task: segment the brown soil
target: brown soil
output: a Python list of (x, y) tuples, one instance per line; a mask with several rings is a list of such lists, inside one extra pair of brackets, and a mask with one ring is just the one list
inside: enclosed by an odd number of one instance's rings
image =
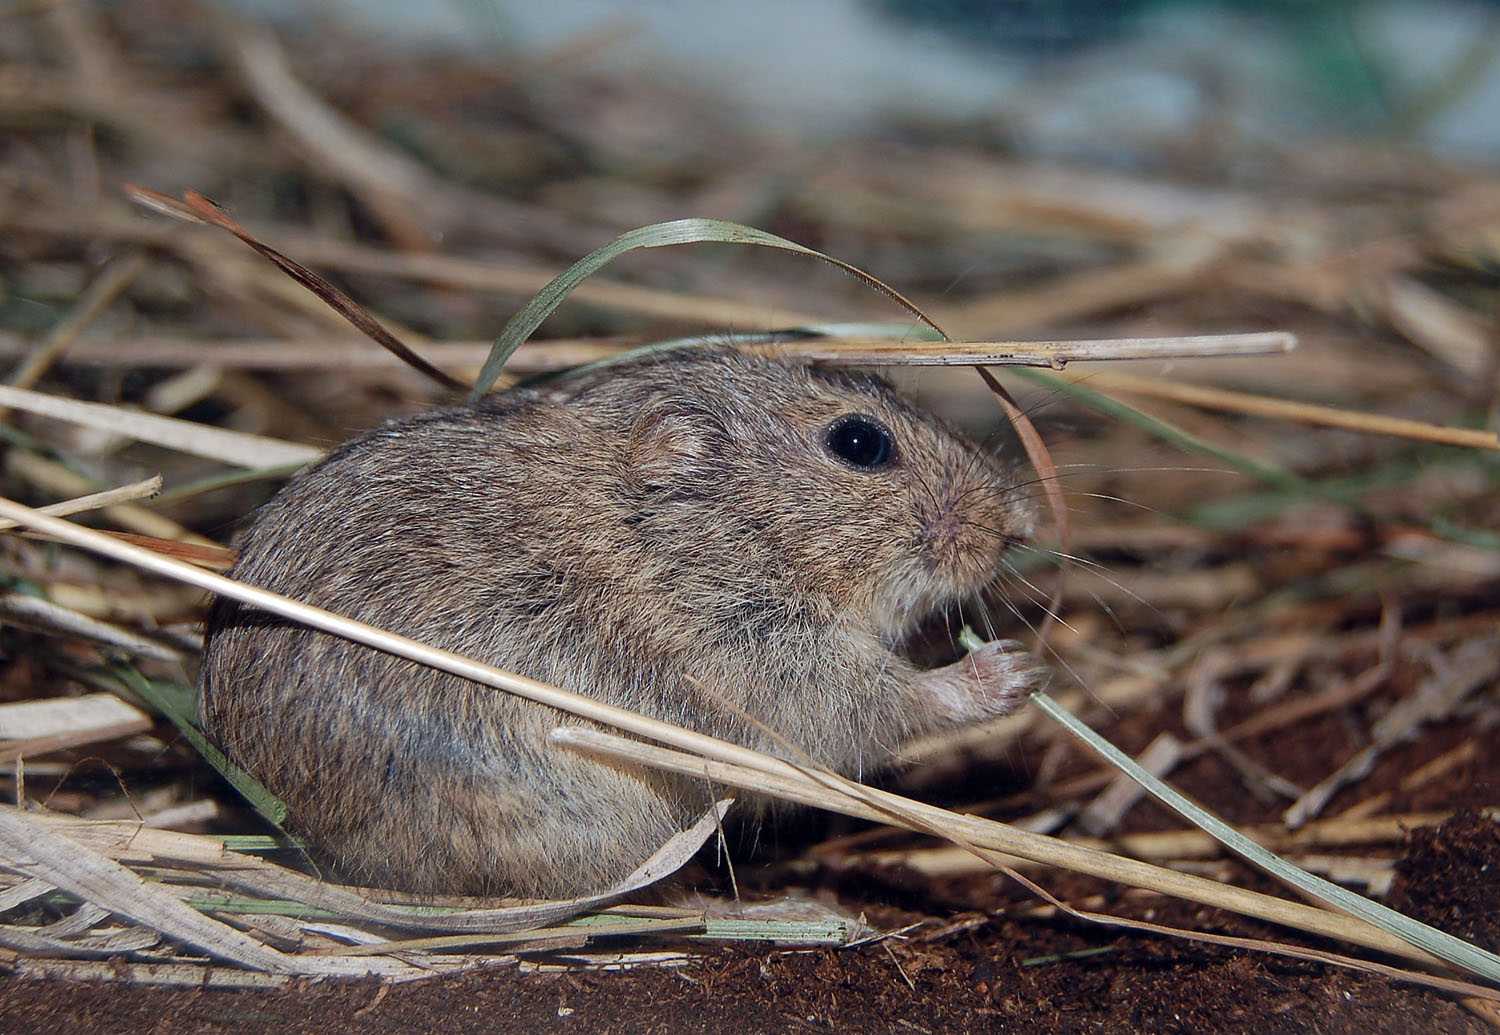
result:
[[(525, 975), (506, 969), (386, 988), (367, 983), (304, 985), (273, 991), (176, 990), (13, 980), (0, 984), (0, 1032), (78, 1031), (327, 1033), (331, 1026), (364, 1032), (535, 1030), (622, 1032), (837, 1030), (906, 1031), (991, 1030), (1021, 1032), (1207, 1031), (1306, 1032), (1483, 1032), (1490, 1027), (1454, 997), (1335, 967), (1089, 926), (1072, 920), (1019, 916), (1037, 903), (1003, 876), (933, 882), (902, 871), (826, 869), (802, 877), (803, 886), (865, 913), (882, 930), (928, 921), (905, 937), (849, 949), (785, 953), (722, 948), (683, 968)], [(1410, 835), (1390, 904), (1488, 948), (1500, 948), (1500, 827), (1472, 811)], [(1103, 908), (1171, 925), (1280, 939), (1284, 932), (1188, 904), (1128, 895), (1085, 878), (1050, 873), (1043, 879), (1052, 892), (1074, 902), (1103, 893)], [(1410, 799), (1396, 797), (1392, 809), (1423, 808), (1434, 801), (1493, 803), (1500, 788), (1500, 760), (1482, 755)], [(1454, 739), (1440, 729), (1387, 759), (1340, 806), (1394, 785), (1424, 759), (1448, 750)], [(1184, 769), (1177, 782), (1227, 806), (1233, 780), (1216, 760), (1203, 757)], [(819, 819), (783, 824), (773, 856), (792, 858), (801, 844), (828, 833)], [(1279, 740), (1280, 772), (1327, 765), (1305, 757), (1303, 736)], [(773, 860), (739, 878), (764, 890), (786, 888), (788, 867)], [(1129, 830), (1169, 825), (1152, 805), (1132, 810)], [(1264, 879), (1243, 871), (1235, 881), (1265, 887)], [(1246, 820), (1267, 818), (1240, 804)]]
[(1472, 813), (1460, 813), (1438, 828), (1420, 828), (1408, 835), (1408, 852), (1398, 868), (1401, 876), (1393, 890), (1391, 905), (1402, 912), (1493, 951), (1500, 948), (1500, 825)]
[(6, 1032), (78, 1031), (318, 1033), (340, 1028), (365, 1032), (544, 1030), (603, 1032), (785, 1031), (790, 1030), (1084, 1032), (1142, 1031), (1371, 1032), (1483, 1032), (1486, 1025), (1449, 1000), (1348, 973), (1325, 973), (1316, 966), (1122, 938), (1111, 953), (1087, 960), (1032, 967), (1018, 966), (1019, 952), (1039, 948), (1035, 932), (1017, 942), (1003, 925), (949, 946), (861, 949), (763, 957), (728, 951), (685, 970), (525, 977), (503, 972), (382, 989), (366, 984), (259, 992), (160, 991), (72, 985), (10, 986), (0, 999), (0, 1024)]

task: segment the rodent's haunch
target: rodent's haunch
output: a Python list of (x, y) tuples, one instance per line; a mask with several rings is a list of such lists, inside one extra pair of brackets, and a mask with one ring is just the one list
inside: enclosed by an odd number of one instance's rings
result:
[[(261, 508), (242, 540), (235, 578), (649, 715), (786, 757), (784, 738), (818, 763), (850, 774), (880, 767), (904, 739), (1013, 710), (1035, 675), (1026, 657), (995, 643), (945, 668), (921, 672), (900, 650), (918, 623), (992, 585), (1006, 543), (1030, 533), (1032, 512), (1017, 496), (1012, 466), (977, 449), (876, 378), (714, 350), (668, 353), (493, 397), (482, 405), (393, 421), (341, 447)], [(230, 756), (288, 804), (291, 824), (353, 880), (422, 892), (562, 897), (599, 890), (622, 877), (705, 808), (711, 791), (700, 782), (588, 759), (546, 742), (549, 729), (580, 719), (221, 599), (211, 613), (201, 684), (203, 724)]]

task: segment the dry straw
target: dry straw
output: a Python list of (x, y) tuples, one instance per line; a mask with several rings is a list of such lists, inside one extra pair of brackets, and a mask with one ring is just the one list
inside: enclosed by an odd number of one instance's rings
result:
[[(1442, 960), (1492, 980), (1500, 980), (1500, 959), (1310, 875), (1282, 861), (1165, 786), (1040, 693), (1033, 702), (1136, 781), (1234, 851), (1343, 913), (1228, 886), (971, 816), (963, 816), (636, 714), (217, 575), (0, 499), (0, 514), (41, 533), (340, 636), (664, 744), (645, 744), (587, 728), (560, 728), (554, 738), (565, 745), (943, 837), (1001, 868), (1014, 858), (1044, 863), (1195, 901), (1440, 967)], [(998, 363), (1059, 367), (1077, 359), (1284, 352), (1295, 345), (1290, 335), (1274, 334), (1087, 342), (984, 342), (859, 340), (781, 343), (781, 348), (827, 363), (967, 364)], [(713, 220), (681, 220), (630, 231), (575, 263), (550, 281), (507, 325), (491, 350), (469, 397), (476, 401), (494, 385), (507, 361), (538, 325), (593, 273), (630, 250), (699, 242), (753, 244), (826, 260), (884, 294), (945, 340), (947, 335), (917, 307), (892, 288), (842, 261), (750, 227)], [(249, 467), (314, 459), (316, 450), (209, 429), (214, 435), (193, 434), (183, 423), (152, 417), (120, 425), (117, 410), (15, 392), (14, 401), (33, 409)], [(175, 215), (207, 222), (229, 231), (273, 262), (385, 348), (452, 387), (454, 382), (411, 352), (370, 315), (316, 274), (260, 242), (204, 198), (189, 193), (184, 204), (138, 189), (136, 198)], [(979, 365), (978, 370), (1015, 424), (1047, 488), (1060, 524), (1065, 516), (1050, 458), (1030, 422), (1000, 384)], [(1348, 419), (1341, 426), (1398, 434), (1415, 430)], [(1249, 473), (1297, 487), (1297, 478), (1261, 466)], [(1328, 412), (1273, 414), (1333, 423)], [(1215, 399), (1214, 405), (1247, 407), (1246, 400)], [(913, 326), (904, 337), (926, 339), (927, 331)]]
[(629, 754), (634, 760), (788, 800), (931, 832), (984, 851), (1040, 862), (1218, 907), (1431, 965), (1440, 963), (1433, 956), (1371, 924), (1335, 912), (1242, 889), (1027, 832), (990, 820), (959, 814), (849, 781), (830, 773), (814, 772), (770, 756), (619, 708), (239, 582), (201, 570), (7, 500), (0, 500), (0, 515), (71, 544), (351, 640), (572, 714), (666, 744), (675, 750), (630, 741), (583, 729), (563, 735), (600, 752)]

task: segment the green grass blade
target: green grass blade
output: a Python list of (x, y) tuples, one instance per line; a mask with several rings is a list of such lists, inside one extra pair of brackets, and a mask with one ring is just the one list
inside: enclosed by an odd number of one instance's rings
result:
[[(1409, 482), (1436, 467), (1459, 466), (1492, 472), (1497, 463), (1487, 456), (1457, 455), (1444, 449), (1416, 450), (1386, 465), (1348, 476), (1313, 480), (1277, 465), (1266, 463), (1205, 441), (1169, 423), (1080, 384), (1039, 371), (1016, 367), (1007, 372), (1064, 395), (1091, 409), (1137, 427), (1156, 438), (1190, 452), (1212, 457), (1240, 472), (1271, 487), (1271, 492), (1222, 500), (1195, 508), (1182, 517), (1191, 524), (1216, 530), (1234, 530), (1278, 515), (1289, 507), (1310, 499), (1327, 501), (1365, 513), (1361, 498), (1367, 492)], [(1500, 549), (1500, 538), (1488, 531), (1460, 526), (1439, 516), (1421, 523), (1438, 538), (1490, 550)]]
[(1490, 981), (1500, 982), (1500, 957), (1296, 867), (1229, 826), (1149, 772), (1044, 693), (1036, 692), (1030, 698), (1042, 711), (1173, 810), (1239, 856), (1301, 892), (1347, 914), (1363, 920), (1420, 949)]
[(1303, 495), (1316, 494), (1315, 487), (1297, 474), (1277, 465), (1265, 463), (1205, 441), (1167, 422), (1151, 416), (1127, 404), (1074, 382), (1038, 371), (1018, 367), (1011, 369), (1008, 373), (1062, 394), (1089, 408), (1140, 428), (1155, 437), (1190, 452), (1213, 457), (1240, 472), (1283, 491), (1296, 492)]
[(170, 721), (201, 756), (229, 782), (263, 818), (280, 830), (287, 817), (287, 807), (258, 781), (231, 761), (197, 727), (195, 717), (196, 695), (192, 689), (173, 683), (149, 680), (131, 667), (119, 664), (110, 670), (112, 676)]
[[(1240, 857), (1310, 897), (1367, 922), (1420, 949), (1490, 981), (1500, 982), (1500, 957), (1296, 867), (1234, 829), (1139, 765), (1047, 694), (1039, 691), (1031, 693), (1029, 701), (1111, 764), (1123, 772), (1152, 795)], [(969, 651), (983, 645), (983, 641), (967, 626), (959, 635), (959, 644)]]
[(252, 854), (263, 854), (287, 850), (304, 851), (309, 847), (301, 839), (274, 835), (240, 834), (226, 834), (222, 835), (211, 835), (221, 842), (226, 850)]
[(571, 265), (535, 295), (505, 326), (494, 345), (468, 397), (470, 405), (477, 403), (493, 386), (511, 355), (562, 303), (579, 284), (619, 256), (636, 249), (666, 247), (697, 243), (721, 243), (769, 247), (813, 257), (838, 267), (890, 298), (940, 335), (946, 337), (937, 325), (899, 292), (865, 272), (841, 260), (761, 230), (724, 220), (693, 218), (654, 224), (630, 230)]

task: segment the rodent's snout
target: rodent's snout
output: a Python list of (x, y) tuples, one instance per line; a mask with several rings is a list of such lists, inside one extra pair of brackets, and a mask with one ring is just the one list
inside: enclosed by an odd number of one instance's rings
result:
[(950, 593), (962, 595), (985, 588), (998, 576), (1004, 551), (1027, 540), (1032, 529), (1028, 515), (1008, 498), (1012, 495), (999, 480), (973, 477), (949, 479), (922, 492), (920, 550), (930, 571), (946, 583)]

